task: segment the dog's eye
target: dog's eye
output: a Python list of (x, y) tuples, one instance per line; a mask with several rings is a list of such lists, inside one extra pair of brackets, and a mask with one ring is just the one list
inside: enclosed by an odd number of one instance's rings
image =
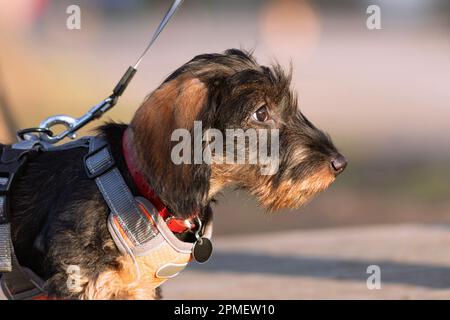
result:
[(260, 122), (264, 122), (268, 120), (269, 118), (269, 114), (266, 106), (265, 105), (261, 107), (257, 110), (257, 111), (252, 114), (254, 115), (252, 115), (254, 119)]

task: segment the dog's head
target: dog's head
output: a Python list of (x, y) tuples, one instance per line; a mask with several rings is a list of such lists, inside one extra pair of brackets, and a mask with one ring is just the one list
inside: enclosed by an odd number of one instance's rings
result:
[[(166, 204), (180, 215), (189, 214), (197, 208), (207, 205), (215, 193), (225, 186), (232, 185), (248, 190), (257, 197), (261, 204), (270, 210), (298, 207), (317, 193), (328, 187), (345, 168), (346, 160), (336, 149), (328, 136), (313, 125), (298, 109), (296, 96), (290, 89), (290, 74), (286, 75), (280, 66), (267, 67), (259, 65), (251, 55), (239, 50), (233, 49), (221, 54), (211, 54), (199, 55), (178, 69), (167, 78), (162, 85), (147, 98), (134, 117), (131, 126), (142, 168), (152, 186)], [(244, 154), (245, 160), (239, 159)]]

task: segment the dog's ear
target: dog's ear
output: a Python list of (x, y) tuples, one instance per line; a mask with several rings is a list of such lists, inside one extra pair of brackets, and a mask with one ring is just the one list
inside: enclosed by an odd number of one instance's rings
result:
[[(136, 150), (140, 164), (151, 186), (166, 205), (179, 215), (187, 216), (197, 209), (206, 205), (208, 196), (210, 179), (210, 167), (201, 160), (201, 164), (195, 164), (193, 160), (194, 121), (200, 120), (208, 101), (208, 89), (200, 80), (189, 75), (184, 74), (165, 82), (147, 98), (136, 113), (131, 125)], [(185, 129), (189, 131), (191, 141), (190, 145), (191, 149), (190, 163), (175, 164), (171, 156), (173, 147), (180, 142), (171, 140), (172, 134), (176, 129)]]

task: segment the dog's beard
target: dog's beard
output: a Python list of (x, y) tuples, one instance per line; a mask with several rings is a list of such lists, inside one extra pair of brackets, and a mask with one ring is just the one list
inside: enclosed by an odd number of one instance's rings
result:
[(246, 190), (256, 198), (260, 205), (270, 212), (287, 208), (299, 208), (310, 200), (316, 195), (327, 188), (335, 179), (335, 175), (330, 172), (328, 165), (324, 165), (317, 169), (313, 173), (305, 175), (293, 176), (285, 179), (278, 176), (261, 175), (258, 167), (247, 165), (243, 166), (233, 165), (217, 165), (212, 167), (211, 192), (211, 196), (215, 194), (223, 188), (227, 186), (235, 186), (240, 189)]
[(308, 202), (316, 195), (327, 188), (335, 179), (335, 176), (329, 172), (329, 168), (326, 166), (305, 178), (290, 178), (286, 180), (282, 180), (277, 183), (272, 182), (266, 183), (260, 183), (248, 188), (251, 194), (253, 194), (258, 200), (261, 205), (270, 212), (282, 209), (291, 208), (289, 209), (299, 208)]

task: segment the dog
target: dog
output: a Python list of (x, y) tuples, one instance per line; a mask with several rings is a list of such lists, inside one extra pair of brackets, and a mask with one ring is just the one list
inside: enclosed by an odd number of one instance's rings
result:
[[(222, 189), (229, 186), (247, 190), (269, 211), (300, 207), (316, 194), (327, 188), (346, 167), (347, 162), (333, 144), (329, 136), (312, 124), (298, 108), (296, 95), (291, 90), (291, 72), (287, 73), (277, 64), (270, 67), (259, 65), (250, 53), (235, 49), (230, 49), (221, 54), (206, 54), (198, 55), (175, 71), (145, 99), (129, 125), (108, 123), (98, 129), (98, 134), (105, 137), (108, 142), (117, 167), (131, 190), (137, 196), (139, 192), (129, 171), (121, 147), (124, 133), (129, 132), (128, 146), (135, 152), (139, 169), (156, 194), (177, 217), (186, 218), (195, 210), (202, 222), (210, 218), (212, 205)], [(107, 228), (108, 208), (95, 182), (86, 176), (83, 161), (86, 151), (78, 149), (45, 152), (29, 159), (11, 191), (10, 218), (13, 243), (18, 260), (45, 280), (45, 289), (50, 297), (61, 299), (160, 299), (160, 293), (156, 286), (146, 275), (153, 271), (144, 258), (135, 261), (119, 252)], [(194, 121), (201, 121), (204, 130), (214, 128), (222, 132), (229, 128), (279, 130), (279, 163), (277, 172), (269, 175), (260, 175), (260, 165), (215, 163), (176, 164), (171, 161), (171, 154), (174, 143), (170, 136), (175, 129), (182, 128), (192, 131)], [(75, 289), (67, 287), (67, 268), (71, 265), (79, 266), (80, 273), (79, 286)], [(136, 262), (142, 275), (137, 277)]]

